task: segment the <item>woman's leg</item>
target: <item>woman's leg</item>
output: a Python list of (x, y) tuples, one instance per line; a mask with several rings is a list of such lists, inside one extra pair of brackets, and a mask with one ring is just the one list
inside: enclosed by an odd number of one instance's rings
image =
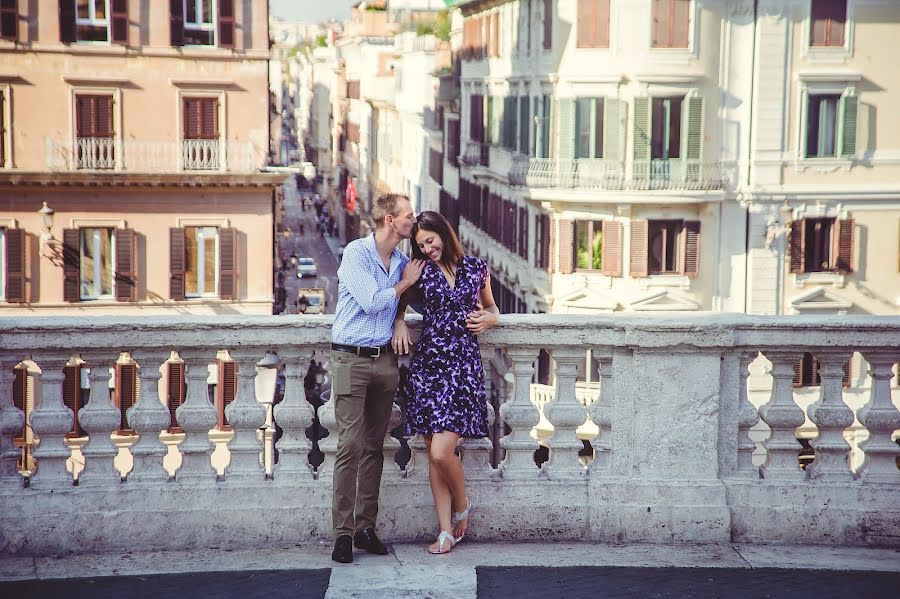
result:
[(451, 515), (452, 503), (450, 490), (445, 481), (439, 467), (432, 461), (432, 448), (433, 438), (429, 436), (425, 436), (425, 442), (429, 457), (429, 480), (431, 488), (440, 530), (451, 531)]
[[(452, 499), (452, 510), (456, 512), (462, 512), (467, 506), (464, 475), (461, 463), (455, 452), (460, 435), (450, 431), (444, 431), (433, 435), (429, 448), (430, 465), (431, 469), (439, 471)], [(469, 522), (465, 521), (458, 525), (453, 532), (456, 537), (463, 536)], [(447, 528), (441, 530), (451, 530)]]

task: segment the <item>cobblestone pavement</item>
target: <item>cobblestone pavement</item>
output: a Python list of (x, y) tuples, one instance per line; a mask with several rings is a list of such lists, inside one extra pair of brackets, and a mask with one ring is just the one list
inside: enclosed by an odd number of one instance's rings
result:
[[(393, 544), (387, 557), (357, 554), (353, 564), (341, 565), (330, 561), (330, 543), (294, 547), (247, 550), (198, 549), (191, 551), (82, 555), (35, 558), (0, 555), (0, 597), (87, 597), (122, 596), (247, 598), (265, 595), (269, 599), (282, 597), (449, 598), (502, 597), (578, 598), (583, 597), (786, 597), (891, 597), (900, 586), (900, 550), (838, 547), (749, 545), (610, 545), (594, 543), (463, 543), (446, 556), (428, 556), (424, 544)], [(50, 590), (66, 589), (64, 594), (44, 594), (34, 581), (51, 583)], [(191, 575), (167, 578), (157, 574)], [(136, 594), (145, 589), (154, 591), (147, 595)]]

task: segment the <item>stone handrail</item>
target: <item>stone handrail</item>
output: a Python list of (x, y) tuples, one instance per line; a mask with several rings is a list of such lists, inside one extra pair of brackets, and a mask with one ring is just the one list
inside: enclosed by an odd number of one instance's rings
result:
[[(718, 314), (590, 316), (508, 315), (481, 339), (490, 396), (499, 396), (499, 409), (488, 414), (507, 425), (504, 437), (462, 440), (461, 454), (474, 509), (471, 535), (485, 539), (585, 539), (611, 541), (781, 542), (900, 546), (900, 472), (896, 463), (900, 448), (891, 438), (900, 427), (900, 403), (891, 390), (900, 320), (889, 317), (757, 317)], [(327, 357), (332, 317), (217, 317), (75, 318), (0, 318), (0, 539), (0, 551), (34, 554), (97, 550), (160, 549), (229, 545), (249, 547), (330, 538), (330, 483), (336, 447), (334, 409), (330, 400), (318, 408), (319, 423), (330, 433), (314, 446), (306, 436), (314, 415), (302, 383), (314, 350)], [(402, 469), (394, 459), (406, 438), (386, 437), (380, 530), (388, 539), (424, 540), (434, 533), (424, 442), (409, 438), (411, 457)], [(120, 424), (120, 411), (109, 398), (109, 369), (126, 351), (138, 366), (140, 398), (127, 412), (127, 424), (139, 437), (129, 448), (134, 466), (122, 481), (110, 435)], [(225, 411), (231, 428), (228, 465), (219, 475), (212, 464), (215, 411), (207, 396), (208, 367), (224, 349), (237, 364), (237, 395)], [(43, 372), (34, 375), (36, 401), (28, 421), (39, 442), (33, 455), (38, 465), (26, 485), (15, 464), (20, 450), (11, 443), (25, 423), (10, 394), (12, 368), (26, 357)], [(66, 439), (75, 417), (63, 403), (64, 365), (75, 354), (91, 366), (89, 401), (76, 415), (88, 437), (77, 487), (67, 466), (73, 451)], [(820, 399), (806, 410), (817, 429), (812, 464), (802, 469), (796, 430), (807, 420), (792, 391), (793, 362), (805, 352), (814, 353), (821, 366)], [(268, 477), (259, 432), (268, 419), (256, 379), (275, 355), (284, 370), (284, 397), (270, 416), (283, 432), (275, 444), (278, 460)], [(531, 434), (541, 417), (532, 400), (534, 364), (540, 350), (549, 351), (555, 363), (554, 395), (543, 410), (554, 431), (547, 440), (549, 459), (538, 466), (534, 456), (539, 444)], [(160, 399), (162, 367), (174, 350), (185, 363), (186, 400), (176, 411), (178, 449), (159, 434), (169, 425), (169, 410)], [(856, 351), (868, 362), (865, 406), (852, 410), (841, 385), (842, 365)], [(771, 362), (771, 394), (759, 410), (748, 399), (749, 365), (761, 356)], [(600, 396), (587, 407), (579, 399), (577, 376), (588, 349), (599, 365)], [(851, 470), (844, 433), (856, 416), (869, 437), (859, 445), (865, 461)], [(580, 429), (588, 418), (599, 432), (587, 457)], [(771, 432), (757, 446), (749, 434), (761, 419)], [(163, 462), (173, 450), (182, 459), (173, 477)], [(492, 375), (497, 359), (509, 366), (506, 378)], [(315, 450), (325, 456), (316, 468), (309, 464)], [(763, 451), (762, 463), (754, 460), (754, 449)], [(397, 407), (392, 424), (403, 422)]]
[(45, 154), (47, 168), (54, 172), (79, 171), (113, 171), (138, 173), (215, 172), (248, 173), (256, 172), (265, 165), (265, 151), (248, 141), (222, 141), (215, 139), (149, 140), (106, 138), (79, 138), (72, 140), (47, 138)]

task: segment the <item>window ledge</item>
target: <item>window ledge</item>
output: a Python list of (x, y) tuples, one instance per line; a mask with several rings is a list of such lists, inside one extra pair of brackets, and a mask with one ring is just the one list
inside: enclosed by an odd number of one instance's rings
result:
[(671, 274), (657, 274), (639, 278), (638, 281), (640, 289), (648, 289), (660, 287), (690, 289), (690, 278), (685, 275)]
[(795, 160), (795, 170), (798, 172), (804, 172), (811, 169), (818, 173), (825, 174), (835, 172), (839, 170), (848, 171), (853, 167), (854, 160), (845, 158), (799, 158)]
[(832, 285), (838, 288), (842, 288), (846, 286), (846, 274), (837, 272), (813, 272), (805, 273), (795, 274), (795, 286), (802, 287), (820, 285)]

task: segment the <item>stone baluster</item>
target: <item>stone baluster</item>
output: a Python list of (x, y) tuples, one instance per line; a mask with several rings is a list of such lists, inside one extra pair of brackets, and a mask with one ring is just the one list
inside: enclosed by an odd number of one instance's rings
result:
[(130, 448), (133, 459), (133, 468), (126, 478), (128, 482), (160, 482), (168, 479), (168, 474), (163, 465), (163, 460), (169, 448), (160, 440), (160, 432), (170, 424), (170, 412), (160, 400), (159, 393), (159, 382), (162, 377), (160, 367), (169, 357), (169, 352), (136, 352), (131, 355), (139, 363), (141, 391), (138, 403), (127, 409), (126, 416), (129, 426), (139, 434), (138, 441)]
[(513, 371), (515, 384), (513, 396), (507, 399), (499, 408), (500, 416), (511, 429), (510, 433), (500, 439), (501, 446), (506, 452), (501, 468), (503, 478), (513, 479), (518, 478), (536, 478), (540, 473), (534, 462), (534, 453), (540, 446), (531, 436), (531, 431), (540, 422), (540, 415), (530, 399), (532, 377), (534, 372), (534, 362), (537, 356), (537, 350), (529, 347), (515, 347), (506, 350), (513, 363)]
[(767, 453), (766, 461), (760, 469), (766, 479), (802, 480), (805, 475), (799, 464), (799, 453), (801, 446), (795, 436), (795, 430), (805, 422), (804, 413), (794, 401), (793, 392), (793, 365), (797, 354), (785, 352), (765, 352), (765, 356), (772, 362), (773, 387), (770, 401), (761, 407), (760, 412), (762, 418), (771, 430), (770, 436), (764, 443)]
[(227, 479), (248, 480), (265, 480), (265, 469), (259, 462), (259, 455), (263, 447), (257, 437), (257, 430), (266, 423), (266, 409), (256, 398), (255, 385), (259, 352), (241, 349), (230, 351), (231, 357), (236, 362), (238, 381), (235, 400), (225, 408), (225, 415), (234, 432), (234, 437), (229, 445), (231, 459), (226, 471)]
[(13, 370), (19, 360), (14, 358), (0, 357), (0, 486), (5, 488), (9, 485), (22, 483), (22, 477), (18, 474), (17, 464), (20, 453), (20, 449), (14, 446), (13, 439), (23, 428), (25, 423), (25, 414), (13, 404), (12, 387)]
[(591, 405), (588, 411), (592, 421), (599, 429), (599, 434), (593, 442), (593, 447), (595, 451), (595, 458), (590, 467), (591, 474), (608, 474), (610, 469), (612, 417), (612, 396), (613, 392), (612, 371), (612, 355), (601, 350), (593, 350), (593, 356), (598, 361), (600, 378), (600, 394)]
[(318, 467), (317, 474), (317, 478), (330, 480), (333, 476), (338, 440), (338, 433), (335, 409), (335, 401), (333, 387), (329, 400), (318, 407), (317, 412), (320, 424), (323, 429), (327, 430), (328, 435), (319, 441), (319, 448), (323, 455), (323, 463)]
[(66, 357), (52, 356), (37, 362), (42, 371), (40, 399), (35, 410), (30, 415), (31, 428), (40, 441), (33, 454), (37, 462), (36, 472), (31, 476), (31, 486), (38, 488), (49, 488), (73, 485), (73, 475), (66, 470), (66, 462), (71, 455), (71, 451), (65, 443), (65, 435), (71, 431), (74, 423), (74, 416), (72, 410), (64, 405), (63, 395), (64, 371), (67, 361)]
[(576, 434), (576, 429), (586, 421), (586, 412), (584, 407), (578, 400), (576, 394), (576, 382), (578, 367), (585, 361), (585, 351), (580, 348), (562, 348), (554, 350), (552, 354), (556, 364), (556, 387), (554, 397), (545, 407), (545, 414), (555, 429), (549, 441), (550, 457), (544, 468), (547, 474), (552, 477), (581, 476), (585, 475), (586, 471), (579, 461), (578, 454), (585, 446)]
[(81, 451), (85, 459), (85, 468), (79, 475), (79, 484), (102, 486), (121, 481), (121, 474), (114, 464), (114, 460), (118, 453), (118, 449), (112, 442), (110, 435), (120, 425), (121, 419), (120, 411), (111, 400), (109, 385), (111, 377), (109, 366), (115, 363), (118, 356), (106, 353), (89, 353), (82, 356), (87, 362), (89, 367), (90, 394), (88, 403), (76, 416), (83, 429), (88, 433), (89, 439)]
[(417, 434), (408, 439), (408, 446), (410, 450), (410, 459), (407, 464), (405, 474), (407, 478), (416, 478), (424, 480), (428, 478), (429, 474), (429, 458), (424, 436), (420, 434)]
[(286, 377), (284, 396), (281, 402), (273, 410), (275, 421), (282, 430), (282, 435), (277, 444), (279, 458), (273, 475), (277, 481), (283, 479), (288, 482), (301, 478), (308, 478), (311, 473), (309, 455), (312, 445), (305, 432), (313, 424), (313, 410), (306, 398), (303, 380), (313, 354), (308, 351), (301, 353), (285, 352), (282, 358)]
[(737, 449), (738, 453), (736, 475), (743, 478), (758, 479), (760, 474), (759, 468), (753, 465), (753, 455), (756, 445), (749, 435), (749, 430), (759, 422), (759, 412), (750, 402), (748, 396), (749, 365), (756, 359), (758, 352), (741, 352), (738, 357), (739, 365), (738, 412), (738, 440)]
[(396, 403), (392, 403), (388, 428), (384, 438), (383, 451), (384, 460), (382, 480), (398, 480), (403, 477), (403, 473), (395, 460), (397, 452), (401, 449), (401, 443), (391, 435), (391, 431), (400, 425), (403, 421), (403, 416), (399, 407)]
[[(477, 479), (490, 478), (494, 472), (491, 462), (491, 455), (494, 447), (488, 437), (480, 438), (463, 438), (460, 442), (463, 469), (467, 479)], [(495, 352), (494, 347), (481, 346), (482, 365), (484, 374), (485, 394), (485, 399), (487, 410), (488, 430), (492, 425), (494, 420), (493, 407), (490, 402), (491, 392), (491, 375), (493, 367), (491, 361)]]
[(818, 428), (818, 436), (810, 442), (815, 451), (814, 461), (807, 467), (808, 478), (832, 481), (847, 481), (853, 478), (849, 465), (849, 452), (850, 448), (843, 435), (844, 430), (852, 425), (854, 418), (852, 411), (843, 401), (842, 392), (843, 364), (846, 360), (846, 353), (819, 351), (816, 355), (819, 362), (820, 386), (819, 400), (810, 407), (810, 418)]
[(864, 357), (869, 365), (868, 373), (872, 379), (869, 402), (864, 406), (859, 415), (859, 420), (869, 433), (869, 438), (859, 445), (865, 453), (866, 460), (862, 469), (862, 481), (866, 483), (900, 483), (900, 471), (897, 467), (897, 457), (900, 453), (900, 447), (891, 438), (894, 430), (900, 428), (900, 412), (892, 403), (890, 384), (892, 376), (892, 367), (898, 358), (896, 351), (888, 352), (864, 352)]
[(215, 448), (209, 439), (209, 432), (217, 422), (216, 410), (208, 398), (208, 359), (201, 354), (182, 352), (181, 356), (185, 363), (186, 393), (186, 401), (176, 409), (176, 419), (185, 434), (185, 439), (181, 444), (182, 464), (176, 475), (178, 482), (213, 482), (215, 478), (215, 470), (210, 461), (211, 451)]

